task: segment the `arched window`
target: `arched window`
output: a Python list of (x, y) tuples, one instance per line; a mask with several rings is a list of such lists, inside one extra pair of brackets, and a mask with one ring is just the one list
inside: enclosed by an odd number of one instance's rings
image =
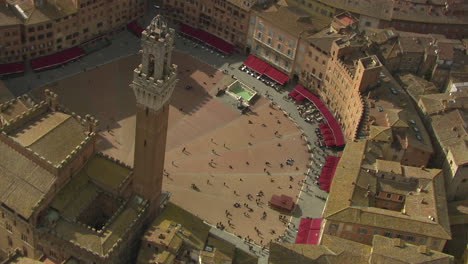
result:
[(149, 111), (148, 106), (147, 108), (146, 106), (145, 113), (147, 117), (149, 113)]
[(148, 73), (148, 78), (154, 75), (154, 59), (155, 59), (154, 55), (150, 54), (149, 56)]

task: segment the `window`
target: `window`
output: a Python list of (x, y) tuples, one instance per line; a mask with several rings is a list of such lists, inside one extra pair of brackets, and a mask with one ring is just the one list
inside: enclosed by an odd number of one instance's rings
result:
[(407, 236), (407, 240), (410, 241), (415, 241), (415, 238), (412, 236)]
[(12, 232), (12, 226), (7, 222), (5, 222), (5, 228), (10, 232)]
[(280, 52), (281, 51), (282, 45), (278, 43), (277, 48)]
[(398, 200), (401, 201), (403, 200), (403, 196), (399, 195)]
[(292, 56), (292, 52), (291, 49), (288, 49), (287, 51), (287, 55), (290, 56)]
[(390, 232), (386, 232), (385, 231), (384, 236), (391, 238), (392, 238), (392, 234)]
[(282, 42), (283, 41), (283, 37), (284, 36), (280, 35), (278, 36), (278, 40)]
[(13, 242), (10, 236), (8, 236), (7, 239), (8, 246), (11, 247), (13, 246)]
[(257, 34), (257, 38), (260, 39), (262, 38), (262, 32), (258, 32)]
[(272, 41), (272, 39), (270, 38), (268, 38), (267, 43), (269, 45), (271, 45)]
[(435, 241), (432, 241), (432, 246), (434, 247), (438, 247), (440, 243), (441, 242), (437, 240), (433, 240)]
[(36, 30), (32, 27), (30, 28), (28, 28), (28, 32), (31, 33), (35, 31)]
[(389, 193), (387, 193), (386, 196), (386, 198), (391, 198), (391, 194)]
[(278, 55), (275, 55), (275, 60), (274, 58), (276, 64), (277, 63), (278, 63), (279, 58)]

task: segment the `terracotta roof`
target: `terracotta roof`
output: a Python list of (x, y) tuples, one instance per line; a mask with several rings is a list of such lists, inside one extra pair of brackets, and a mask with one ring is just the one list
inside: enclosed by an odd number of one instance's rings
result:
[(393, 139), (393, 137), (391, 128), (383, 126), (374, 126), (374, 125), (370, 127), (370, 130), (369, 139), (376, 140), (374, 141), (391, 142)]
[(331, 47), (333, 42), (337, 39), (343, 37), (343, 35), (336, 33), (330, 33), (328, 28), (326, 28), (314, 34), (306, 34), (303, 37), (304, 40), (318, 48), (322, 51), (327, 54), (330, 54)]
[(449, 264), (453, 263), (453, 256), (405, 242), (399, 239), (394, 239), (374, 234), (371, 246), (331, 235), (323, 234), (320, 245), (279, 243), (271, 243), (269, 261), (270, 264), (290, 264), (315, 263), (319, 264), (323, 263), (346, 264), (350, 263), (357, 264), (362, 264), (373, 263), (377, 260), (383, 263), (400, 263), (404, 264), (417, 263), (445, 263)]
[[(325, 260), (331, 255), (335, 255), (335, 253), (326, 248), (317, 245), (301, 244), (279, 243), (271, 243), (269, 250), (269, 264), (298, 264), (321, 263), (326, 263)], [(324, 259), (322, 261), (318, 260), (320, 258)]]
[(468, 164), (468, 147), (466, 142), (468, 142), (468, 134), (465, 125), (468, 119), (468, 113), (459, 109), (431, 116), (431, 123), (434, 133), (442, 148), (452, 153), (454, 159), (454, 163), (458, 165)]
[(0, 5), (0, 24), (3, 26), (8, 26), (21, 24), (22, 22), (14, 13), (9, 7), (5, 7), (3, 4), (1, 7)]
[(393, 19), (408, 21), (446, 24), (450, 23), (457, 24), (468, 24), (468, 18), (463, 15), (459, 15), (445, 14), (444, 9), (445, 7), (443, 3), (442, 4), (430, 3), (418, 1), (401, 1), (381, 0), (375, 1), (359, 0), (355, 1), (339, 0), (320, 0), (320, 2), (338, 9), (344, 10), (359, 14), (389, 21)]
[(379, 172), (391, 172), (395, 174), (401, 175), (402, 173), (402, 168), (400, 163), (395, 161), (391, 161), (387, 160), (377, 159), (376, 162), (376, 170)]
[(47, 112), (42, 115), (33, 118), (30, 122), (11, 132), (10, 136), (23, 146), (36, 152), (54, 165), (60, 164), (68, 155), (86, 139), (85, 128), (74, 118), (67, 114), (59, 112)]
[(384, 258), (387, 262), (385, 263), (429, 263), (450, 264), (454, 262), (454, 257), (444, 253), (429, 249), (423, 246), (419, 246), (407, 243), (399, 239), (392, 239), (377, 235), (373, 237), (372, 246), (371, 258), (379, 259)]
[(164, 221), (171, 221), (181, 225), (183, 230), (187, 231), (183, 237), (183, 239), (186, 243), (190, 243), (194, 247), (200, 250), (204, 249), (205, 243), (209, 233), (210, 227), (203, 222), (203, 220), (180, 207), (174, 204), (169, 202), (165, 208), (153, 222), (150, 226), (157, 226)]
[(299, 8), (295, 7), (282, 7), (270, 8), (263, 11), (257, 11), (256, 13), (258, 17), (265, 20), (286, 32), (295, 37), (299, 37), (302, 32), (311, 30), (312, 31), (317, 31), (321, 29), (326, 26), (323, 24), (319, 24), (313, 19), (309, 15)]
[[(432, 237), (438, 237), (444, 239), (450, 239), (451, 235), (448, 220), (443, 179), (442, 173), (436, 169), (425, 169), (403, 166), (403, 174), (417, 179), (419, 186), (425, 186), (425, 192), (417, 192), (415, 187), (411, 194), (407, 193), (404, 206), (406, 213), (398, 212), (369, 206), (373, 195), (366, 195), (367, 187), (372, 194), (380, 190), (379, 181), (390, 185), (394, 188), (398, 188), (398, 184), (394, 184), (388, 180), (381, 180), (367, 170), (362, 162), (367, 154), (366, 141), (348, 142), (336, 170), (329, 195), (322, 216), (328, 220), (349, 223), (358, 223), (365, 226), (375, 226), (385, 229), (420, 234)], [(422, 173), (417, 173), (413, 171), (418, 170)], [(435, 217), (433, 221), (428, 217)], [(422, 199), (426, 203), (421, 203)]]
[(432, 83), (420, 77), (410, 73), (405, 74), (400, 74), (396, 76), (401, 83), (404, 88), (416, 103), (417, 103), (421, 95), (431, 94), (438, 93), (439, 89)]
[(53, 20), (67, 16), (77, 12), (77, 10), (74, 5), (71, 1), (45, 1), (41, 7), (36, 7), (33, 1), (29, 0), (23, 0), (17, 2), (28, 18), (26, 20), (23, 24), (33, 24), (31, 25), (42, 23), (53, 21)]
[(27, 219), (31, 216), (37, 206), (51, 189), (56, 180), (55, 176), (50, 173), (29, 159), (25, 157), (2, 142), (0, 142), (0, 200), (10, 208), (20, 215)]

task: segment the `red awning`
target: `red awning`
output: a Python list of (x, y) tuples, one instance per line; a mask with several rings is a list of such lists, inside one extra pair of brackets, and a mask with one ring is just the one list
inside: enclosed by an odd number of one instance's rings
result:
[(70, 48), (54, 54), (33, 59), (30, 62), (32, 69), (36, 71), (60, 65), (70, 61), (78, 58), (84, 55), (84, 51), (81, 48), (77, 47), (74, 47)]
[(207, 44), (212, 47), (226, 54), (232, 54), (235, 48), (235, 46), (216, 36), (203, 30), (194, 28), (190, 26), (185, 24), (181, 24), (180, 27), (180, 32), (194, 38), (206, 43)]
[(316, 218), (312, 219), (308, 218), (301, 218), (296, 238), (295, 243), (298, 244), (317, 244), (320, 233), (322, 218)]
[(252, 54), (250, 54), (244, 62), (244, 66), (245, 65), (256, 72), (262, 74), (264, 73), (266, 69), (270, 67), (268, 64), (254, 55)]
[(292, 197), (285, 195), (280, 195), (282, 196), (277, 195), (273, 195), (270, 200), (269, 203), (270, 206), (289, 211), (292, 211), (294, 204)]
[(321, 171), (321, 173), (319, 177), (320, 189), (324, 190), (328, 192), (329, 192), (331, 184), (337, 165), (339, 161), (340, 157), (339, 157), (328, 155), (326, 159), (325, 163)]
[(136, 21), (134, 21), (130, 22), (127, 26), (127, 30), (128, 29), (139, 37), (141, 37), (141, 35), (144, 30), (144, 28), (142, 28), (142, 27), (138, 25)]
[(324, 143), (328, 146), (336, 145), (341, 146), (345, 144), (345, 140), (340, 126), (336, 119), (321, 100), (316, 96), (306, 89), (301, 85), (297, 85), (294, 90), (295, 90), (304, 96), (309, 100), (316, 106), (323, 116), (327, 121), (328, 125), (333, 133), (334, 137), (334, 141), (327, 141)]
[(0, 75), (5, 75), (17, 73), (24, 72), (25, 69), (24, 64), (23, 62), (18, 62), (14, 63), (0, 64)]
[(293, 98), (297, 101), (301, 101), (305, 99), (305, 97), (303, 95), (299, 94), (297, 95)]
[(264, 73), (264, 75), (265, 75), (275, 81), (282, 85), (284, 85), (289, 78), (288, 75), (271, 66), (269, 68), (268, 67)]
[(288, 95), (289, 96), (293, 98), (295, 98), (299, 93), (295, 90), (293, 90), (289, 92)]

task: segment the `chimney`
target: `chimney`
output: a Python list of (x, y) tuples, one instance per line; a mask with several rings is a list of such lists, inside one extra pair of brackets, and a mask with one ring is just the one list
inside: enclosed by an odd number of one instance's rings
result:
[(405, 247), (405, 242), (403, 240), (399, 238), (395, 238), (394, 240), (393, 238), (393, 246), (402, 248)]
[(426, 246), (424, 245), (420, 245), (418, 248), (418, 252), (425, 255), (430, 255), (431, 253), (430, 249)]

